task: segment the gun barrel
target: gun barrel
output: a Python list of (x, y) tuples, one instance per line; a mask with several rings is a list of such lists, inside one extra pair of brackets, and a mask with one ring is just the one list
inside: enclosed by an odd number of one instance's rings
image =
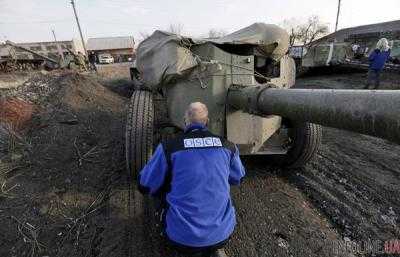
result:
[(246, 88), (230, 90), (228, 102), (235, 108), (262, 115), (278, 115), (294, 121), (308, 122), (369, 135), (387, 139), (394, 142), (400, 143), (400, 91), (384, 90), (341, 90), (319, 89), (288, 89), (262, 88), (257, 91)]

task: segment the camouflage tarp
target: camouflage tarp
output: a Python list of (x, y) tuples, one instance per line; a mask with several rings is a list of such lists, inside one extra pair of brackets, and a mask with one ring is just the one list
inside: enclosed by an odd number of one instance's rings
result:
[(185, 76), (201, 63), (201, 57), (195, 55), (190, 51), (190, 47), (194, 45), (204, 44), (210, 42), (216, 45), (230, 44), (239, 47), (242, 45), (254, 45), (257, 53), (256, 54), (267, 56), (275, 60), (278, 60), (287, 53), (289, 37), (287, 32), (275, 25), (269, 25), (261, 23), (256, 23), (250, 26), (223, 37), (216, 39), (196, 39), (177, 35), (161, 31), (155, 31), (151, 36), (140, 43), (137, 50), (137, 56), (136, 65), (146, 86), (153, 88), (158, 88), (163, 84), (167, 83), (174, 79)]

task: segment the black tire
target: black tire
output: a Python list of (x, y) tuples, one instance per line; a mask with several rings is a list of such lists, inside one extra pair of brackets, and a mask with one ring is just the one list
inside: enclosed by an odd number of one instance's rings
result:
[(292, 145), (287, 154), (283, 156), (280, 162), (281, 166), (292, 168), (298, 168), (302, 167), (310, 161), (314, 157), (320, 146), (322, 137), (322, 127), (319, 125), (311, 123), (295, 123), (291, 131), (290, 136), (293, 141)]
[(152, 97), (152, 93), (147, 91), (138, 90), (133, 92), (129, 105), (128, 112), (126, 130), (126, 141), (125, 145), (126, 149), (126, 162), (129, 178), (135, 180), (141, 170), (152, 156), (153, 149), (154, 109)]

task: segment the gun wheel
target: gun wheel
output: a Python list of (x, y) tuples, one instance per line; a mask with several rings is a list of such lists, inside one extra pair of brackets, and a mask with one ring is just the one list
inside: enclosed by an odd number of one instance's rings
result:
[(151, 157), (153, 150), (153, 137), (154, 109), (152, 97), (152, 93), (147, 91), (139, 90), (133, 92), (129, 105), (126, 128), (126, 134), (125, 138), (126, 142), (125, 146), (126, 148), (126, 162), (128, 174), (131, 179), (136, 179), (140, 171)]
[(281, 161), (281, 165), (286, 167), (293, 168), (297, 168), (302, 167), (310, 161), (314, 157), (320, 146), (322, 137), (322, 127), (319, 125), (311, 123), (295, 123), (289, 134), (291, 141), (292, 141), (291, 146), (288, 152)]

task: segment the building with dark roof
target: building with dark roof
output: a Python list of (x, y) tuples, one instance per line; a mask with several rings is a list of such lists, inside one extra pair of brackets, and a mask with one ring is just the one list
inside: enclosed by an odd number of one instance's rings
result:
[(308, 45), (308, 51), (302, 60), (302, 66), (309, 67), (313, 67), (356, 63), (362, 65), (368, 65), (368, 56), (374, 50), (379, 39), (386, 38), (389, 40), (389, 44), (391, 48), (391, 61), (395, 64), (400, 63), (400, 20), (367, 25), (343, 29), (333, 33), (314, 41)]
[(87, 46), (86, 46), (88, 53), (93, 52), (97, 55), (104, 54), (111, 54), (114, 58), (115, 62), (121, 62), (128, 61), (134, 57), (135, 53), (134, 46), (135, 48), (135, 42), (133, 37), (129, 36), (125, 37), (111, 37), (93, 38), (89, 38), (87, 42)]
[(321, 38), (313, 42), (312, 44), (316, 43), (327, 42), (349, 42), (353, 43), (358, 41), (373, 40), (378, 42), (379, 38), (385, 37), (391, 40), (396, 40), (400, 39), (400, 20), (387, 22), (347, 28), (339, 30), (338, 31)]

